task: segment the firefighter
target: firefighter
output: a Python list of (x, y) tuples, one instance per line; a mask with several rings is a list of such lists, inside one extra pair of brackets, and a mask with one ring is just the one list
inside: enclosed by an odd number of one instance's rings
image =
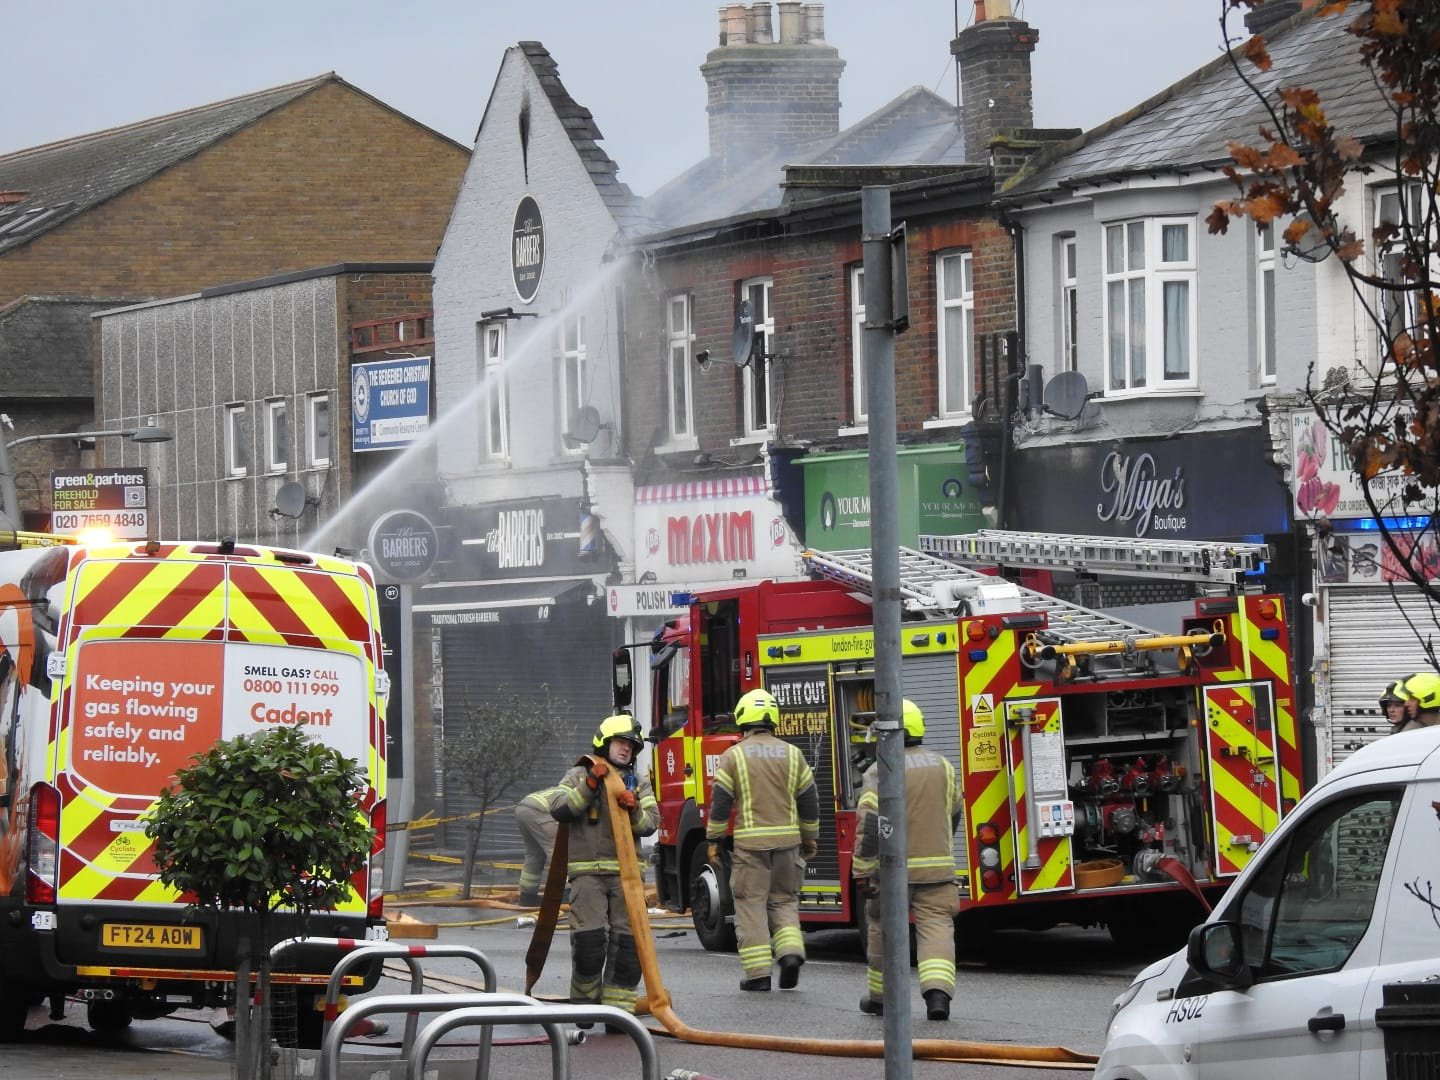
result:
[(1440, 676), (1432, 672), (1422, 672), (1411, 676), (1405, 680), (1399, 692), (1406, 695), (1406, 718), (1394, 728), (1392, 734), (1440, 724)]
[(1404, 690), (1405, 679), (1389, 682), (1378, 699), (1381, 709), (1392, 729), (1399, 730), (1406, 719), (1407, 713), (1406, 701), (1407, 696)]
[[(901, 702), (905, 749), (906, 823), (909, 910), (915, 921), (919, 974), (928, 1021), (948, 1020), (956, 980), (954, 919), (959, 906), (952, 838), (963, 811), (954, 768), (947, 758), (922, 746), (926, 726), (920, 708), (907, 698)], [(856, 837), (852, 866), (858, 893), (866, 897), (868, 993), (860, 1000), (859, 1010), (870, 1015), (883, 1015), (883, 943), (880, 903), (874, 878), (878, 870), (880, 831), (876, 765), (866, 771), (857, 808)]]
[(568, 857), (572, 962), (571, 1003), (611, 1005), (633, 1013), (641, 969), (621, 883), (620, 868), (604, 779), (612, 769), (620, 771), (626, 786), (617, 803), (629, 815), (625, 824), (637, 838), (655, 833), (658, 821), (657, 805), (648, 780), (636, 774), (635, 759), (643, 745), (641, 730), (631, 714), (617, 714), (603, 720), (592, 738), (592, 753), (581, 758), (563, 777), (551, 798), (550, 811), (557, 821), (569, 822)]
[(519, 879), (518, 903), (523, 906), (538, 906), (541, 899), (541, 890), (548, 872), (548, 866), (559, 824), (550, 812), (550, 805), (559, 788), (553, 787), (527, 794), (515, 805), (514, 814), (524, 845), (525, 855)]
[(730, 885), (736, 911), (735, 925), (742, 968), (741, 991), (770, 991), (772, 964), (778, 961), (780, 988), (795, 988), (806, 953), (799, 921), (799, 894), (806, 864), (818, 851), (819, 799), (812, 771), (800, 750), (774, 735), (780, 714), (775, 698), (767, 690), (755, 689), (745, 694), (736, 705), (733, 717), (743, 736), (720, 757), (713, 780), (711, 813), (706, 830), (712, 864), (720, 861), (719, 847), (734, 816)]

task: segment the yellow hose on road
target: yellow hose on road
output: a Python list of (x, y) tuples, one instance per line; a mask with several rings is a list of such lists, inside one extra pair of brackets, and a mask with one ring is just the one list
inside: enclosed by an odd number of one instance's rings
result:
[[(614, 829), (625, 900), (645, 982), (648, 1011), (675, 1039), (696, 1044), (829, 1056), (884, 1058), (884, 1040), (825, 1039), (710, 1031), (691, 1027), (675, 1014), (661, 976), (650, 925), (641, 872), (633, 836), (627, 828)], [(1092, 1071), (1099, 1058), (1062, 1047), (1043, 1047), (942, 1039), (917, 1039), (912, 1041), (913, 1059), (1000, 1064)], [(560, 905), (543, 903), (527, 961), (530, 974), (526, 984), (532, 987), (544, 958), (535, 946), (543, 939), (547, 951)], [(617, 795), (625, 790), (623, 780), (614, 769), (605, 778), (611, 822), (624, 822), (629, 816), (616, 802)], [(552, 855), (552, 880), (558, 875)]]

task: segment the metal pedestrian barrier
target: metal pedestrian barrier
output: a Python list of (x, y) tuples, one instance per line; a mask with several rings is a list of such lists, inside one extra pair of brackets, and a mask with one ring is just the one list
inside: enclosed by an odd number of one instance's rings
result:
[[(480, 1005), (455, 1009), (427, 1027), (416, 1043), (415, 1054), (410, 1060), (409, 1080), (424, 1080), (428, 1057), (436, 1042), (451, 1030), (461, 1026), (482, 1025), (488, 1030), (496, 1024), (534, 1024), (551, 1031), (557, 1021), (603, 1023), (630, 1036), (640, 1053), (643, 1080), (661, 1080), (659, 1057), (650, 1031), (634, 1015), (612, 1006), (561, 1004), (540, 1004), (516, 1007), (497, 1000)], [(568, 1045), (551, 1034), (553, 1080), (570, 1080)]]

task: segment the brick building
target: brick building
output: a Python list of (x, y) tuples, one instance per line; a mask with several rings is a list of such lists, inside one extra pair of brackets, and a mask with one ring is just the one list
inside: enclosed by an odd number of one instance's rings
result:
[[(213, 104), (0, 156), (0, 408), (13, 422), (6, 439), (76, 429), (96, 419), (90, 314), (106, 307), (343, 262), (431, 262), (469, 157), (466, 149), (331, 74)], [(26, 520), (43, 523), (50, 468), (90, 465), (74, 442), (44, 441), (17, 448), (11, 462)], [(116, 464), (146, 464), (160, 473), (177, 460), (174, 447), (143, 448), (108, 439), (95, 444), (99, 459)]]

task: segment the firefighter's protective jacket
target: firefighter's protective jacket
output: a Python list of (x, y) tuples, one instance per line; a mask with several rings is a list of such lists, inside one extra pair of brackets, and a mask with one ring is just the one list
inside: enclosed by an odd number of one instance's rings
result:
[(549, 814), (555, 795), (561, 791), (561, 784), (551, 787), (532, 792), (526, 795), (519, 801), (523, 804), (529, 804)]
[(797, 846), (804, 840), (817, 840), (819, 831), (819, 799), (812, 771), (800, 750), (764, 729), (748, 734), (722, 754), (713, 779), (711, 810), (706, 830), (707, 840), (716, 841), (724, 838), (733, 811), (735, 818), (733, 834), (735, 847), (752, 850), (771, 850)]
[[(593, 792), (587, 784), (586, 777), (594, 759), (584, 757), (564, 775), (551, 798), (550, 811), (555, 820), (570, 823), (568, 846), (568, 874), (572, 877), (588, 874), (620, 873), (620, 869), (609, 815), (610, 810), (603, 783)], [(652, 835), (658, 827), (658, 808), (648, 779), (632, 772), (633, 786), (637, 801), (636, 809), (629, 813), (629, 827), (635, 837)]]
[[(920, 745), (905, 747), (906, 826), (908, 879), (912, 883), (940, 882), (953, 879), (956, 869), (953, 850), (953, 837), (962, 809), (954, 767), (945, 757)], [(856, 840), (851, 871), (854, 877), (871, 877), (877, 873), (879, 856), (878, 763), (864, 773), (861, 795), (857, 805)]]

